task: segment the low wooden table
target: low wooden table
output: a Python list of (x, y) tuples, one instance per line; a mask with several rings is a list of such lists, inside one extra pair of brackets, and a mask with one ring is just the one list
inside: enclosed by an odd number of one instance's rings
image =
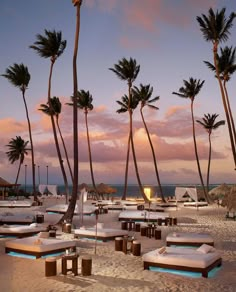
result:
[[(66, 254), (62, 256), (62, 273), (63, 275), (67, 275), (67, 272), (71, 271), (74, 275), (74, 276), (78, 275), (78, 259), (79, 255), (76, 253), (72, 253), (74, 254), (68, 254), (68, 255)], [(72, 262), (72, 268), (68, 268), (67, 265), (67, 261), (68, 261), (71, 260)]]

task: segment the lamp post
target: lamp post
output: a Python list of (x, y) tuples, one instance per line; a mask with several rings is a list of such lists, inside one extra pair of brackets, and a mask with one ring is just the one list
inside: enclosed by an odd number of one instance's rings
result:
[(47, 179), (46, 182), (47, 180), (47, 186), (48, 184), (48, 165), (46, 166), (47, 172), (47, 177), (46, 175)]
[(27, 175), (27, 164), (25, 164), (25, 192), (26, 194), (26, 189)]

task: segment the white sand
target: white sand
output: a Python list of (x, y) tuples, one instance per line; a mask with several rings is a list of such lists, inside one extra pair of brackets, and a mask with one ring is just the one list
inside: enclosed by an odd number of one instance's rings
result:
[[(135, 232), (135, 238), (141, 242), (142, 250), (142, 254), (165, 245), (165, 239), (167, 234), (172, 231), (210, 232), (215, 242), (216, 249), (220, 251), (222, 255), (223, 263), (221, 267), (214, 278), (192, 278), (181, 275), (148, 271), (143, 269), (142, 258), (120, 252), (114, 251), (114, 241), (102, 243), (97, 243), (96, 254), (94, 241), (83, 239), (81, 240), (77, 239), (77, 248), (80, 254), (78, 269), (79, 275), (74, 277), (70, 272), (67, 276), (61, 275), (61, 260), (57, 260), (57, 276), (51, 277), (45, 277), (45, 259), (27, 259), (6, 255), (4, 249), (6, 241), (12, 239), (0, 238), (0, 292), (45, 291), (64, 291), (97, 291), (126, 291), (131, 292), (142, 291), (146, 292), (151, 291), (205, 291), (236, 291), (236, 221), (225, 219), (226, 210), (223, 207), (209, 206), (207, 207), (201, 207), (197, 212), (196, 208), (187, 207), (176, 210), (168, 211), (171, 215), (178, 218), (178, 225), (170, 227), (162, 226), (162, 240), (156, 240), (153, 238), (141, 237), (140, 233)], [(47, 206), (51, 206), (60, 202), (47, 199), (42, 207), (34, 207), (21, 209), (17, 208), (0, 208), (0, 214), (5, 212), (34, 214), (39, 211), (45, 212)], [(120, 228), (121, 224), (118, 220), (119, 211), (109, 211), (108, 214), (99, 215), (99, 222), (104, 222), (106, 227)], [(81, 276), (81, 256), (88, 254), (92, 256), (92, 275), (88, 277)], [(84, 216), (83, 221), (83, 225), (92, 227), (95, 223), (95, 216)], [(45, 214), (45, 223), (56, 223), (61, 215), (54, 215)], [(73, 239), (73, 235), (59, 232), (58, 237)], [(81, 222), (81, 218), (75, 215), (73, 223), (78, 227)]]

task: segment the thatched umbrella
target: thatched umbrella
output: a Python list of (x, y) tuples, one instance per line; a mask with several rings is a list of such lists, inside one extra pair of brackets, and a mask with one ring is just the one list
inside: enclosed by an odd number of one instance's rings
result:
[(110, 186), (103, 183), (100, 183), (96, 188), (99, 195), (103, 197), (104, 194), (108, 195), (116, 193), (118, 191), (114, 188), (113, 188)]
[(209, 195), (214, 199), (221, 199), (225, 197), (226, 195), (230, 193), (231, 187), (228, 185), (224, 183), (225, 184), (222, 184), (214, 188), (210, 191), (209, 190)]
[(231, 187), (229, 192), (227, 193), (222, 201), (222, 206), (227, 207), (228, 210), (231, 211), (236, 211), (236, 187), (235, 185)]
[(1, 177), (0, 178), (0, 188), (3, 188), (2, 195), (3, 193), (3, 200), (5, 197), (6, 189), (8, 188), (12, 189), (11, 188), (18, 186), (20, 186), (20, 184), (14, 184), (10, 183)]

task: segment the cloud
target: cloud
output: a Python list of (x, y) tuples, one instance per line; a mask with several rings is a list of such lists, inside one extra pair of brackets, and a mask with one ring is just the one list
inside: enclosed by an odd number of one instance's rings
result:
[(1, 134), (4, 135), (15, 135), (15, 133), (23, 133), (27, 131), (28, 131), (28, 127), (27, 122), (24, 121), (24, 122), (17, 121), (13, 118), (4, 118), (6, 119), (1, 119), (0, 122)]

